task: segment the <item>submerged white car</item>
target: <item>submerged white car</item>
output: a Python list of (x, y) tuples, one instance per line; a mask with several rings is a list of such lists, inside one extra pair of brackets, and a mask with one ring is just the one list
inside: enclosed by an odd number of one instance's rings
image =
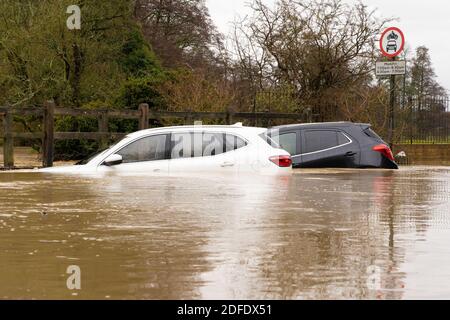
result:
[(49, 173), (94, 173), (98, 172), (174, 175), (193, 172), (238, 173), (287, 174), (291, 172), (292, 166), (292, 161), (289, 153), (279, 147), (277, 143), (266, 136), (267, 129), (261, 128), (243, 127), (241, 123), (231, 126), (192, 126), (170, 127), (144, 130), (130, 134), (118, 143), (106, 150), (75, 166), (46, 168), (38, 171)]

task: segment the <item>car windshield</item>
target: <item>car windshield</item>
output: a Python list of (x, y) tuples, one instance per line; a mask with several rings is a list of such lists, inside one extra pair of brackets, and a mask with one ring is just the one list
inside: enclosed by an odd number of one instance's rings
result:
[(75, 165), (85, 165), (91, 161), (93, 159), (99, 155), (105, 152), (111, 148), (112, 147), (109, 147), (101, 149), (96, 152), (92, 154), (86, 158), (76, 163)]

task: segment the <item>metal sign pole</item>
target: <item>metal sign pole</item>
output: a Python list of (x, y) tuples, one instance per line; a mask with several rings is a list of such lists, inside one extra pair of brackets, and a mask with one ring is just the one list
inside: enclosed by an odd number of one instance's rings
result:
[[(391, 148), (393, 148), (394, 143), (395, 121), (395, 113), (396, 91), (396, 76), (391, 74), (390, 79), (390, 98), (389, 119), (389, 143)], [(396, 60), (395, 56), (392, 60), (392, 62)]]

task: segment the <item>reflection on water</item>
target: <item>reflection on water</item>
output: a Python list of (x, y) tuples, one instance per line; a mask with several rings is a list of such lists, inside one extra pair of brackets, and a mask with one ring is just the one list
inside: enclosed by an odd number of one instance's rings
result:
[[(119, 177), (115, 176), (77, 178), (29, 173), (0, 173), (0, 298), (121, 299), (234, 299), (345, 299), (450, 298), (450, 174), (447, 168), (407, 168), (399, 171), (374, 171), (332, 170), (298, 171), (291, 177), (231, 178), (218, 177), (202, 178)], [(66, 268), (76, 264), (81, 268), (82, 290), (71, 291), (66, 288)], [(379, 287), (368, 287), (369, 267), (379, 270)]]

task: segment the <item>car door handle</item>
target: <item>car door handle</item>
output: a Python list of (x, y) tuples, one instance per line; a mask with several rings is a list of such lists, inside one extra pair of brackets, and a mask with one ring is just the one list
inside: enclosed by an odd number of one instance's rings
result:
[(221, 167), (233, 167), (235, 164), (231, 162), (225, 162), (221, 164)]
[(161, 169), (154, 169), (153, 172), (161, 172)]
[(356, 155), (356, 153), (352, 151), (350, 151), (346, 153), (345, 156), (348, 157), (352, 157)]

